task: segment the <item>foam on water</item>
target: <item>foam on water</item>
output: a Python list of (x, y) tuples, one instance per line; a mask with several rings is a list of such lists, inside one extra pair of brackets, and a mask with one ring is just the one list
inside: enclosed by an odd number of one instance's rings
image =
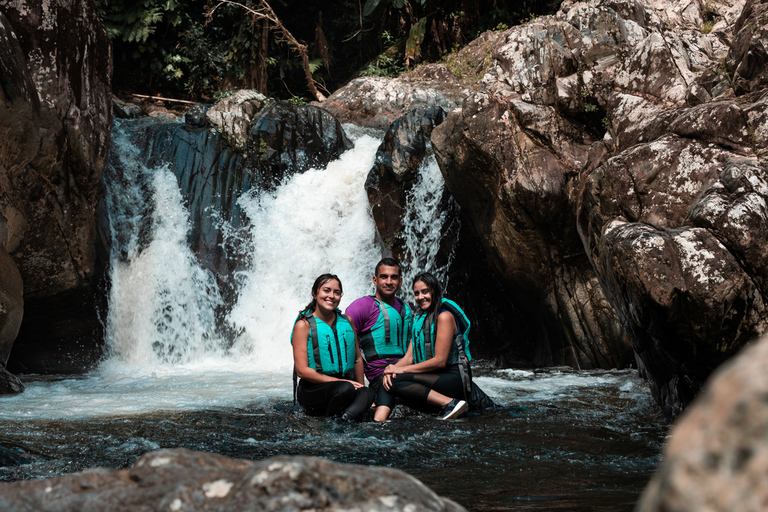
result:
[(289, 343), (290, 329), (300, 309), (310, 302), (312, 285), (316, 277), (324, 273), (338, 274), (343, 286), (344, 296), (340, 305), (343, 310), (355, 298), (372, 292), (372, 266), (382, 255), (375, 243), (375, 227), (364, 186), (365, 179), (374, 162), (375, 153), (381, 141), (370, 136), (362, 136), (356, 140), (354, 149), (346, 152), (324, 170), (312, 170), (296, 176), (272, 193), (243, 197), (240, 202), (250, 222), (252, 266), (240, 276), (242, 284), (237, 302), (227, 317), (228, 322), (242, 333), (235, 342), (234, 351), (238, 357), (245, 357), (258, 369), (291, 370), (292, 356)]

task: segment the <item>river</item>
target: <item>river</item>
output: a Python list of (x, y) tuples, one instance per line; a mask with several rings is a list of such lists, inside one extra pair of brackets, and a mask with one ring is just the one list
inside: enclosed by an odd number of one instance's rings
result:
[[(327, 167), (291, 177), (273, 191), (243, 194), (238, 203), (248, 220), (243, 226), (219, 225), (247, 256), (247, 267), (238, 269), (236, 300), (227, 305), (212, 274), (199, 265), (188, 244), (189, 216), (174, 175), (167, 167), (147, 168), (131, 137), (140, 122), (119, 121), (114, 130), (110, 169), (105, 174), (113, 238), (109, 311), (105, 322), (107, 353), (100, 367), (85, 376), (22, 376), (27, 390), (21, 395), (0, 398), (0, 442), (20, 464), (0, 468), (0, 479), (7, 481), (54, 476), (96, 467), (128, 468), (141, 453), (160, 448), (183, 447), (254, 460), (276, 455), (312, 455), (347, 462), (400, 468), (472, 511), (511, 510), (631, 510), (658, 462), (667, 428), (643, 381), (632, 371), (577, 371), (569, 368), (511, 369), (492, 368), (479, 361), (475, 365), (476, 381), (500, 406), (496, 411), (445, 422), (398, 407), (389, 423), (344, 424), (328, 419), (307, 417), (292, 402), (290, 327), (299, 309), (307, 303), (313, 278), (326, 271), (339, 274), (344, 286), (343, 308), (360, 295), (373, 292), (369, 276), (381, 254), (363, 185), (381, 139), (373, 134), (347, 127), (356, 146)], [(435, 234), (423, 232), (441, 227), (418, 219), (438, 218), (429, 201), (439, 191), (419, 188), (409, 229), (415, 241)], [(414, 244), (409, 253), (419, 266), (445, 276), (445, 269), (430, 268), (429, 248)], [(434, 160), (425, 164), (423, 187), (442, 187)]]

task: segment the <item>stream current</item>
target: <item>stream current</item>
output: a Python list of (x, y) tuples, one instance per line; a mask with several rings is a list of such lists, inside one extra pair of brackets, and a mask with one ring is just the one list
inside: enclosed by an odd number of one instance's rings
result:
[[(511, 510), (631, 510), (658, 462), (666, 426), (643, 381), (632, 371), (579, 371), (564, 367), (533, 370), (491, 368), (475, 362), (476, 381), (501, 407), (491, 413), (445, 422), (398, 407), (391, 422), (350, 424), (306, 416), (292, 401), (290, 327), (298, 310), (307, 303), (313, 278), (328, 271), (338, 274), (344, 286), (342, 309), (358, 296), (374, 292), (369, 277), (381, 253), (363, 184), (381, 140), (375, 135), (346, 127), (355, 146), (326, 167), (290, 177), (274, 191), (243, 194), (238, 203), (248, 220), (244, 226), (218, 226), (247, 253), (247, 268), (238, 271), (236, 302), (225, 305), (212, 274), (200, 266), (188, 246), (189, 216), (173, 173), (166, 167), (146, 168), (143, 154), (132, 142), (146, 120), (116, 123), (105, 182), (113, 237), (109, 315), (105, 318), (107, 354), (98, 369), (83, 376), (22, 376), (26, 389), (21, 395), (0, 398), (0, 445), (9, 450), (0, 468), (1, 481), (50, 477), (96, 467), (127, 468), (144, 452), (162, 448), (182, 447), (253, 460), (278, 455), (311, 455), (357, 464), (390, 466), (409, 472), (437, 492), (472, 511)], [(432, 238), (440, 223), (423, 221), (437, 218), (434, 184), (442, 186), (436, 163), (430, 157), (421, 170), (420, 184), (407, 208), (413, 222), (407, 229), (414, 240)], [(445, 269), (430, 268), (429, 248), (414, 244), (408, 252), (420, 267), (444, 275)]]

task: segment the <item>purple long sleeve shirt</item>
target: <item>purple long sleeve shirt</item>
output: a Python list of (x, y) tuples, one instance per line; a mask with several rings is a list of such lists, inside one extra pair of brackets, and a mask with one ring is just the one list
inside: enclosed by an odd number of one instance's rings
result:
[[(364, 296), (352, 302), (347, 308), (345, 312), (351, 319), (359, 337), (361, 333), (368, 331), (372, 328), (378, 319), (380, 311), (378, 305), (372, 296)], [(364, 361), (364, 373), (369, 382), (378, 377), (383, 373), (384, 367), (389, 364), (395, 364), (400, 358), (385, 358), (383, 359), (368, 361)], [(402, 315), (405, 305), (400, 299), (395, 298), (394, 308)]]

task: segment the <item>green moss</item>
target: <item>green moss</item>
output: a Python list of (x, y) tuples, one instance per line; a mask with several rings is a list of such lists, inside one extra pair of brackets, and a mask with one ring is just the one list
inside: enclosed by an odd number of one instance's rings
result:
[(455, 46), (452, 52), (445, 56), (441, 61), (458, 80), (470, 80), (476, 82), (480, 82), (486, 71), (492, 64), (494, 60), (490, 47), (484, 47), (484, 53), (480, 62), (476, 61), (468, 50), (464, 52), (459, 51), (459, 47)]

